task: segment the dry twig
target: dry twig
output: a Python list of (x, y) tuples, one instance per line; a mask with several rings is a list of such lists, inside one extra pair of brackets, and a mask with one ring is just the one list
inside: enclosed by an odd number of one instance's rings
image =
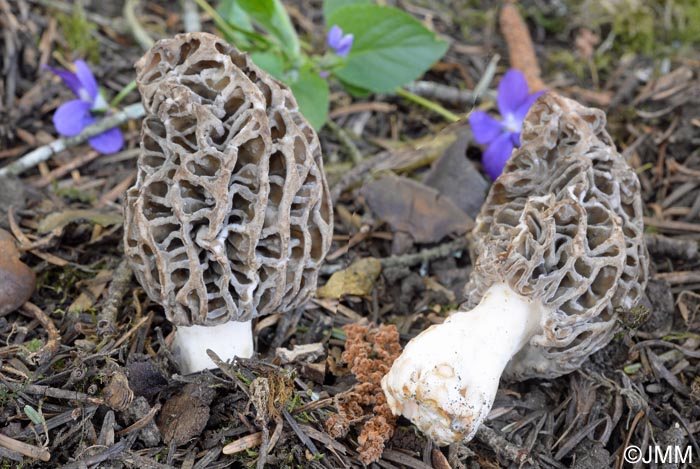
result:
[(129, 288), (132, 276), (132, 271), (126, 260), (122, 260), (114, 272), (113, 278), (109, 288), (107, 298), (104, 306), (99, 314), (97, 326), (98, 332), (101, 336), (114, 335), (116, 331), (115, 325), (117, 318), (117, 313), (121, 305), (123, 296)]
[(434, 260), (450, 256), (466, 249), (468, 245), (468, 239), (465, 237), (461, 237), (454, 240), (438, 245), (434, 247), (422, 250), (416, 253), (392, 256), (380, 259), (380, 262), (383, 268), (405, 267), (409, 267), (413, 266)]
[(27, 444), (14, 439), (0, 433), (0, 446), (19, 453), (26, 456), (46, 462), (49, 462), (51, 456), (49, 452), (46, 448), (39, 447)]
[(52, 357), (58, 353), (60, 347), (61, 339), (60, 333), (50, 318), (37, 306), (30, 302), (25, 302), (21, 307), (23, 312), (37, 319), (42, 325), (47, 332), (48, 337), (47, 341), (36, 353), (37, 360), (40, 365), (47, 363)]
[(485, 98), (496, 100), (496, 91), (492, 89), (488, 89), (482, 94), (478, 94), (474, 91), (459, 89), (455, 87), (433, 82), (425, 81), (415, 81), (404, 86), (405, 89), (419, 96), (429, 99), (433, 99), (449, 103), (455, 106), (473, 105), (476, 101)]
[(10, 174), (17, 175), (29, 169), (50, 158), (54, 155), (69, 148), (85, 142), (90, 138), (122, 124), (132, 119), (138, 119), (144, 116), (145, 110), (140, 102), (125, 107), (124, 109), (109, 116), (89, 126), (85, 127), (81, 133), (72, 137), (58, 139), (49, 144), (36, 149), (14, 162), (0, 169), (0, 176), (4, 176)]

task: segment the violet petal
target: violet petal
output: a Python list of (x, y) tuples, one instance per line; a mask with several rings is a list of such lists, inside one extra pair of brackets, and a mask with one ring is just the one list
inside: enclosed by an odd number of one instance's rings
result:
[(520, 147), (520, 136), (521, 132), (510, 132), (511, 138), (511, 140), (516, 148)]
[(527, 100), (529, 91), (527, 82), (524, 75), (519, 70), (510, 69), (503, 77), (499, 84), (497, 92), (497, 102), (500, 113), (505, 116), (506, 114), (513, 113)]
[(85, 126), (89, 125), (94, 119), (90, 113), (91, 104), (82, 100), (72, 100), (62, 104), (56, 111), (53, 116), (53, 122), (57, 132), (61, 135), (69, 137), (79, 134)]
[(333, 25), (328, 32), (327, 38), (327, 42), (328, 46), (329, 46), (335, 50), (338, 46), (343, 34), (342, 29), (337, 25)]
[(482, 162), (485, 170), (491, 180), (495, 180), (501, 173), (506, 163), (510, 157), (514, 147), (509, 133), (504, 133), (497, 137), (485, 150), (482, 157)]
[(67, 70), (52, 67), (48, 66), (43, 67), (56, 75), (61, 78), (64, 83), (76, 96), (76, 97), (80, 97), (80, 90), (82, 86), (80, 80), (76, 74)]
[(335, 49), (336, 55), (342, 57), (347, 55), (350, 51), (353, 44), (354, 38), (354, 34), (348, 34), (343, 36)]
[(503, 130), (503, 127), (501, 122), (493, 118), (484, 111), (474, 111), (469, 116), (469, 123), (472, 129), (475, 141), (480, 144), (487, 144), (494, 140)]
[[(99, 91), (99, 87), (95, 78), (87, 63), (82, 60), (77, 60), (73, 63), (76, 68), (76, 74), (84, 90), (86, 90), (89, 97), (89, 100), (94, 101)], [(83, 96), (78, 95), (83, 100)]]
[(115, 127), (91, 138), (88, 141), (91, 147), (102, 154), (110, 154), (118, 151), (124, 146), (124, 137), (119, 127)]
[(514, 114), (516, 118), (523, 122), (530, 108), (539, 97), (546, 93), (546, 91), (540, 91), (530, 95), (516, 110)]

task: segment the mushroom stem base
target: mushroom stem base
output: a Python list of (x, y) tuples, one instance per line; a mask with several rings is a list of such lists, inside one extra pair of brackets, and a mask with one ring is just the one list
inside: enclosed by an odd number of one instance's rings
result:
[(251, 321), (240, 322), (236, 321), (232, 321), (214, 326), (200, 326), (178, 327), (172, 345), (172, 351), (179, 363), (182, 374), (189, 374), (203, 370), (216, 368), (216, 366), (206, 353), (207, 349), (211, 350), (224, 361), (233, 359), (234, 357), (247, 358), (251, 357), (254, 352)]
[(479, 304), (473, 310), (453, 313), (443, 324), (430, 327), (408, 343), (402, 354), (394, 363), (390, 371), (382, 380), (382, 386), (393, 414), (406, 416), (424, 433), (440, 445), (446, 445), (463, 439), (470, 440), (491, 409), (502, 373), (509, 361), (541, 328), (543, 307), (541, 302), (531, 300), (518, 294), (504, 284), (495, 284), (488, 290)]

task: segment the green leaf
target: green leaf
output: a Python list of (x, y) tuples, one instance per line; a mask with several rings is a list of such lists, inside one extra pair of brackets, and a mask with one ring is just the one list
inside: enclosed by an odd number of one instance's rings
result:
[[(253, 32), (254, 30), (250, 17), (238, 4), (236, 0), (222, 0), (219, 4), (217, 11), (221, 17), (225, 19), (230, 24), (240, 29)], [(226, 40), (240, 48), (246, 48), (251, 44), (245, 34), (236, 31), (234, 35), (224, 34), (226, 36)]]
[(44, 418), (42, 414), (29, 405), (25, 405), (26, 406), (22, 409), (27, 416), (35, 425), (39, 425), (44, 422)]
[(237, 0), (237, 4), (255, 21), (268, 31), (272, 36), (276, 38), (279, 44), (288, 54), (292, 58), (299, 59), (301, 52), (300, 45), (298, 37), (294, 29), (288, 14), (285, 9), (280, 0)]
[(278, 79), (283, 80), (285, 68), (284, 59), (279, 55), (272, 52), (251, 52), (250, 56), (255, 65), (256, 65)]
[(371, 91), (364, 88), (360, 87), (354, 85), (339, 79), (340, 82), (345, 90), (354, 97), (359, 98), (364, 98), (370, 95)]
[[(324, 18), (328, 19), (333, 12), (337, 9), (346, 5), (355, 4), (369, 4), (371, 0), (324, 0), (323, 5), (323, 10)], [(332, 26), (333, 24), (326, 21), (328, 27)]]
[(328, 24), (338, 24), (345, 34), (350, 33), (354, 34), (354, 43), (343, 67), (334, 71), (335, 75), (343, 81), (358, 87), (377, 92), (389, 92), (419, 77), (447, 51), (448, 44), (410, 15), (393, 7), (362, 4), (352, 4), (335, 9), (328, 19)]
[(305, 67), (300, 70), (297, 78), (290, 86), (301, 112), (317, 132), (321, 128), (328, 118), (330, 92), (327, 81), (322, 78), (310, 67)]

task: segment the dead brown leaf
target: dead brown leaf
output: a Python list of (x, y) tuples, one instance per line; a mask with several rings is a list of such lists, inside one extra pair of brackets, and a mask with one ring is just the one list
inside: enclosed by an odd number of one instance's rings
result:
[(388, 223), (395, 232), (401, 232), (409, 235), (417, 243), (430, 243), (437, 242), (449, 235), (460, 235), (465, 233), (473, 227), (473, 219), (458, 207), (447, 197), (441, 196), (438, 191), (419, 182), (400, 176), (391, 174), (363, 186), (362, 192), (371, 210), (380, 218)]
[(29, 299), (34, 291), (36, 279), (34, 271), (20, 260), (20, 254), (16, 247), (13, 236), (6, 231), (0, 228), (0, 317), (15, 310)]
[(464, 129), (458, 136), (454, 143), (448, 147), (440, 157), (436, 160), (431, 169), (423, 180), (424, 184), (435, 189), (442, 195), (447, 197), (460, 209), (470, 216), (475, 218), (484, 202), (488, 188), (488, 183), (467, 157), (466, 152), (470, 141), (474, 140), (470, 130)]
[(180, 393), (170, 398), (163, 406), (157, 422), (166, 444), (173, 443), (177, 446), (183, 445), (191, 439), (199, 436), (205, 427), (210, 415), (210, 405), (214, 397), (215, 392), (204, 383), (190, 383), (185, 385)]

